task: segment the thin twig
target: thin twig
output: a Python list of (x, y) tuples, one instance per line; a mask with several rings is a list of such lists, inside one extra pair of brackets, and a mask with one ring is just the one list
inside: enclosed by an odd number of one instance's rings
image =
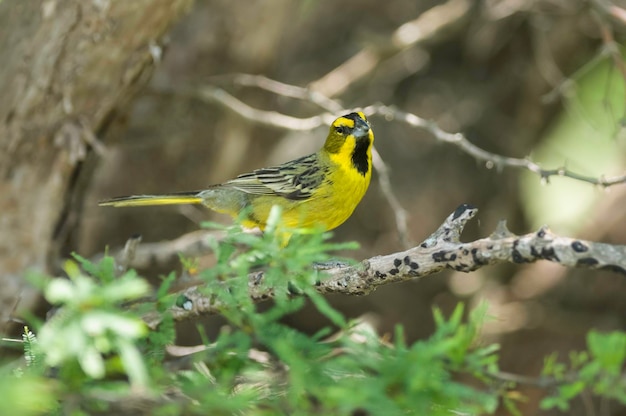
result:
[(234, 84), (249, 87), (254, 87), (268, 91), (280, 96), (303, 100), (317, 105), (321, 108), (332, 113), (339, 113), (345, 109), (339, 102), (311, 89), (283, 83), (260, 75), (237, 73), (238, 74), (225, 75), (210, 77), (209, 81), (226, 79)]
[[(153, 243), (145, 243), (137, 245), (141, 239), (141, 236), (132, 237), (128, 240), (124, 248), (113, 251), (118, 263), (129, 268), (144, 268), (155, 265), (163, 265), (178, 258), (181, 254), (187, 257), (197, 257), (211, 252), (211, 245), (209, 242), (210, 238), (221, 239), (226, 234), (220, 231), (206, 230), (197, 230), (192, 232), (185, 234), (173, 240)], [(104, 256), (104, 252), (93, 257), (92, 261), (97, 262)], [(131, 243), (132, 249), (132, 256), (128, 251), (129, 243)]]
[(408, 248), (410, 245), (408, 237), (407, 212), (402, 206), (392, 189), (389, 169), (380, 155), (375, 148), (372, 151), (373, 165), (378, 174), (378, 180), (379, 186), (390, 206), (393, 211), (399, 240), (404, 248)]
[(120, 253), (118, 261), (116, 262), (119, 266), (119, 272), (122, 273), (126, 272), (129, 269), (135, 258), (137, 248), (142, 239), (141, 235), (137, 234), (132, 236), (127, 240), (123, 249)]
[[(548, 169), (544, 168), (527, 158), (517, 158), (504, 156), (487, 151), (473, 144), (461, 133), (448, 133), (441, 129), (435, 122), (424, 119), (414, 114), (402, 111), (394, 107), (381, 104), (377, 104), (363, 108), (364, 113), (369, 116), (376, 114), (384, 117), (388, 120), (398, 120), (411, 126), (423, 129), (429, 132), (439, 141), (453, 144), (476, 159), (485, 162), (487, 169), (509, 167), (526, 169), (540, 176), (542, 180), (548, 180), (553, 176), (566, 177), (595, 185), (606, 187), (626, 183), (626, 175), (610, 177), (601, 176), (597, 177), (583, 175), (563, 167)], [(254, 122), (279, 128), (302, 131), (312, 129), (323, 124), (330, 124), (336, 115), (325, 113), (308, 118), (300, 118), (287, 116), (276, 112), (255, 109), (237, 99), (223, 90), (212, 87), (205, 87), (200, 89), (199, 98), (220, 103), (244, 117)]]
[(595, 9), (595, 13), (592, 13), (599, 26), (603, 42), (605, 52), (612, 58), (613, 64), (620, 72), (623, 84), (626, 84), (626, 66), (624, 63), (620, 48), (614, 38), (613, 30), (609, 23), (605, 20), (604, 13), (603, 13)]
[(334, 115), (328, 112), (315, 116), (307, 118), (300, 118), (288, 116), (274, 111), (267, 111), (256, 109), (246, 104), (220, 88), (209, 86), (203, 86), (197, 90), (186, 92), (189, 94), (205, 101), (218, 103), (230, 109), (241, 116), (251, 121), (264, 125), (284, 129), (298, 131), (308, 131), (323, 125), (330, 125), (334, 119)]
[(455, 145), (468, 154), (480, 161), (485, 162), (487, 169), (509, 167), (526, 169), (540, 176), (542, 180), (548, 180), (553, 176), (566, 177), (604, 187), (626, 183), (626, 175), (611, 177), (595, 177), (579, 174), (564, 167), (560, 167), (552, 169), (546, 169), (527, 158), (516, 158), (504, 156), (487, 151), (473, 144), (462, 133), (449, 133), (444, 131), (434, 122), (422, 118), (414, 114), (402, 111), (392, 107), (380, 104), (367, 107), (363, 110), (367, 115), (378, 114), (384, 116), (388, 119), (395, 119), (414, 127), (423, 129), (431, 133), (437, 140)]
[(564, 381), (560, 381), (550, 377), (535, 377), (500, 371), (488, 373), (486, 375), (495, 380), (507, 383), (512, 383), (532, 386), (544, 389), (547, 388), (557, 386), (564, 383)]
[(450, 0), (445, 3), (434, 7), (426, 11), (414, 20), (405, 23), (396, 29), (390, 38), (390, 42), (384, 45), (366, 46), (350, 58), (321, 78), (311, 83), (310, 88), (328, 97), (340, 95), (347, 90), (350, 86), (375, 70), (381, 62), (408, 48), (439, 38), (445, 33), (449, 35), (454, 33), (453, 28), (460, 27), (459, 23), (468, 16), (474, 2), (467, 0)]

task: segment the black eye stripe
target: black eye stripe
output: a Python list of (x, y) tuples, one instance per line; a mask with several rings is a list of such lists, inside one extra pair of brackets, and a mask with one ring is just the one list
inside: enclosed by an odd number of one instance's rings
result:
[(350, 130), (349, 127), (345, 126), (337, 126), (335, 129), (338, 133), (343, 134), (348, 134)]

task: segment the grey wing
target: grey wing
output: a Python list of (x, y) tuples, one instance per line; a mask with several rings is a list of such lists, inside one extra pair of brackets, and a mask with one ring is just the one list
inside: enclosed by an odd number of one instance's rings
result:
[(258, 169), (250, 173), (243, 174), (232, 180), (221, 185), (234, 188), (246, 193), (256, 195), (275, 195), (294, 200), (304, 200), (310, 198), (314, 190), (320, 185), (324, 178), (325, 172), (319, 170), (326, 169), (319, 166), (317, 154), (313, 154), (275, 167)]

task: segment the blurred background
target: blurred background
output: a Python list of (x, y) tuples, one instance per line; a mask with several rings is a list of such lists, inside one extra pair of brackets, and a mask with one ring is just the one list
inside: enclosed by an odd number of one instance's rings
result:
[[(234, 83), (232, 73), (260, 74), (292, 85), (313, 87), (353, 109), (381, 102), (434, 121), (447, 132), (460, 132), (483, 149), (509, 157), (530, 157), (547, 168), (564, 167), (591, 177), (622, 175), (626, 164), (626, 141), (623, 130), (626, 91), (621, 53), (626, 26), (608, 2), (573, 0), (395, 1), (359, 0), (280, 0), (249, 2), (199, 0), (170, 32), (160, 62), (146, 88), (141, 90), (126, 112), (116, 116), (102, 140), (108, 151), (93, 162), (79, 222), (61, 252), (75, 251), (90, 258), (108, 247), (119, 248), (132, 234), (142, 234), (144, 243), (166, 241), (198, 229), (204, 219), (229, 223), (229, 218), (194, 207), (100, 208), (96, 201), (119, 195), (197, 190), (253, 169), (279, 163), (318, 150), (327, 134), (327, 126), (304, 132), (267, 127), (246, 119), (220, 104), (189, 95), (188, 90), (205, 86), (220, 87), (252, 107), (305, 118), (322, 112), (316, 105)], [(332, 303), (352, 319), (367, 314), (384, 335), (401, 323), (411, 341), (428, 336), (434, 328), (430, 310), (436, 306), (449, 313), (459, 300), (474, 305), (486, 299), (494, 319), (485, 326), (484, 341), (501, 343), (501, 370), (538, 376), (545, 355), (556, 350), (565, 360), (570, 350), (584, 348), (585, 333), (593, 328), (601, 330), (626, 329), (626, 279), (615, 273), (568, 269), (542, 261), (536, 264), (489, 267), (467, 274), (450, 271), (411, 282), (383, 287), (367, 297), (330, 296)], [(511, 168), (491, 169), (451, 145), (437, 142), (430, 133), (373, 115), (376, 148), (390, 169), (392, 189), (408, 214), (408, 238), (413, 245), (422, 241), (461, 203), (471, 203), (481, 210), (464, 234), (465, 241), (486, 237), (503, 218), (515, 234), (529, 233), (546, 223), (556, 234), (626, 245), (626, 186), (600, 187), (566, 178), (543, 179), (529, 172)], [(358, 260), (403, 249), (390, 204), (380, 189), (376, 172), (368, 193), (352, 217), (334, 232), (334, 241), (358, 241), (360, 249), (342, 254)], [(292, 324), (310, 333), (328, 324), (310, 307), (290, 318)], [(529, 400), (520, 406), (523, 414), (557, 414), (536, 411), (541, 390), (523, 389)], [(180, 344), (197, 343), (195, 322), (180, 326)], [(181, 266), (156, 262), (140, 272), (152, 277)], [(571, 414), (587, 414), (582, 402), (575, 402)], [(221, 324), (214, 318), (206, 319), (209, 333)], [(626, 414), (613, 402), (610, 415)]]

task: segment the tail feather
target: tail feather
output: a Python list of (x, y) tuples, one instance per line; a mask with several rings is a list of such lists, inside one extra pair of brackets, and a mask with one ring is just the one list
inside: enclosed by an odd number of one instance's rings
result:
[(128, 206), (152, 206), (163, 205), (186, 204), (201, 204), (204, 200), (198, 196), (198, 192), (185, 192), (183, 193), (179, 193), (160, 195), (147, 195), (125, 196), (115, 198), (99, 202), (99, 206), (127, 207)]

